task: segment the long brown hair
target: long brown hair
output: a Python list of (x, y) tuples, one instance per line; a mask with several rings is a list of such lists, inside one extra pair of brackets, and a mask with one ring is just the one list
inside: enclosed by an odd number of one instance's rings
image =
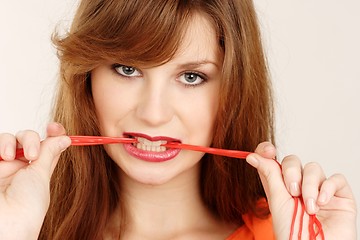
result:
[[(251, 0), (194, 0), (190, 1), (172, 0), (82, 0), (77, 11), (70, 31), (64, 36), (54, 35), (54, 42), (57, 48), (60, 61), (60, 81), (54, 111), (54, 120), (63, 124), (68, 134), (87, 135), (98, 135), (99, 131), (90, 86), (91, 71), (99, 65), (110, 62), (118, 62), (136, 66), (150, 66), (159, 65), (169, 60), (175, 54), (188, 23), (195, 12), (205, 15), (212, 23), (218, 35), (219, 45), (224, 54), (219, 112), (215, 125), (213, 147), (253, 151), (259, 142), (267, 140), (273, 141), (273, 114), (270, 85), (254, 7)], [(97, 147), (72, 147), (62, 154), (51, 181), (51, 203), (39, 239), (101, 239), (112, 212), (117, 208), (121, 210), (123, 205), (120, 196), (121, 191), (118, 179), (117, 166), (109, 157), (101, 146)], [(266, 217), (268, 210), (256, 208), (256, 201), (266, 196), (256, 171), (243, 161), (209, 155), (205, 155), (202, 161), (201, 180), (201, 191), (204, 202), (214, 214), (225, 221), (243, 225), (242, 214), (248, 213)], [(126, 220), (126, 214), (122, 211), (123, 224)]]

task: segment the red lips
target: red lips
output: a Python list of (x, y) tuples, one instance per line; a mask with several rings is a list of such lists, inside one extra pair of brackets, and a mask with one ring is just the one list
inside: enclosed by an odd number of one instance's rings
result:
[[(167, 149), (164, 151), (157, 152), (155, 151), (149, 151), (137, 148), (136, 144), (125, 144), (123, 145), (125, 149), (129, 154), (130, 155), (138, 159), (149, 162), (162, 162), (170, 160), (176, 157), (177, 155), (181, 150), (179, 149)], [(151, 137), (147, 135), (142, 133), (126, 132), (124, 136), (137, 138), (138, 137), (144, 138), (148, 140), (153, 142), (157, 141), (176, 142), (182, 142), (178, 139), (172, 138), (171, 137), (161, 136)]]

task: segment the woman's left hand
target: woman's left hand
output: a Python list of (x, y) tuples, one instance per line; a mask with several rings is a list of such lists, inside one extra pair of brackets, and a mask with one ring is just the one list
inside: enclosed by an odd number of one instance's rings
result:
[[(295, 204), (294, 197), (300, 197), (305, 204), (305, 215), (303, 221), (303, 226), (302, 239), (309, 239), (309, 235), (308, 224), (310, 220), (309, 216), (314, 214), (321, 223), (326, 240), (356, 240), (356, 203), (350, 187), (343, 175), (337, 174), (326, 177), (320, 165), (313, 162), (302, 166), (301, 162), (296, 156), (292, 155), (285, 157), (282, 162), (280, 167), (278, 163), (274, 161), (276, 154), (276, 149), (271, 143), (266, 142), (259, 144), (254, 154), (249, 155), (247, 158), (248, 163), (255, 167), (258, 171), (267, 196), (272, 217), (276, 239), (289, 239), (291, 226)], [(301, 223), (300, 212), (298, 212), (296, 220), (293, 238), (298, 239), (298, 230)], [(319, 235), (317, 239), (321, 239)]]

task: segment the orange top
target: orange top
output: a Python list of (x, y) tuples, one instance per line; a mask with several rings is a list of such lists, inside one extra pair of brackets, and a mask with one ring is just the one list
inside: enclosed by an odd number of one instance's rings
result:
[(275, 237), (273, 232), (272, 225), (271, 216), (266, 219), (260, 219), (247, 214), (246, 214), (242, 216), (245, 223), (245, 224), (239, 228), (227, 238), (225, 239), (228, 240), (275, 240)]

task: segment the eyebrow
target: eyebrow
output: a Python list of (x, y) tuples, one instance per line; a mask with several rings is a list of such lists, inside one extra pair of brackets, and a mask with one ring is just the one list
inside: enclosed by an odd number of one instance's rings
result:
[(202, 60), (204, 61), (187, 62), (189, 63), (181, 64), (177, 65), (181, 68), (195, 68), (200, 67), (200, 66), (209, 64), (213, 65), (217, 68), (220, 68), (218, 64), (215, 62), (207, 60)]

